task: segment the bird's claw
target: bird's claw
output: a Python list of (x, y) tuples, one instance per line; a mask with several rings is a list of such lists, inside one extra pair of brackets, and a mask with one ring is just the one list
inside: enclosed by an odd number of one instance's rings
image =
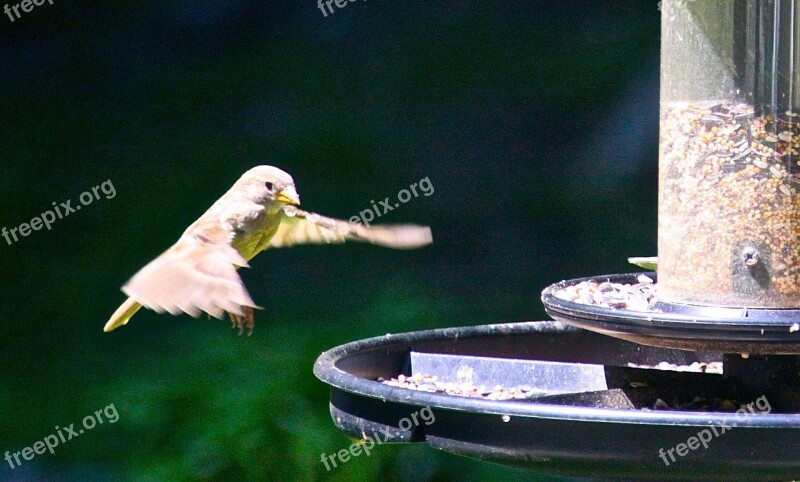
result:
[(232, 328), (238, 328), (240, 336), (246, 327), (248, 331), (248, 336), (252, 335), (254, 328), (254, 311), (252, 307), (243, 307), (244, 315), (239, 315), (229, 312), (228, 314), (232, 324)]

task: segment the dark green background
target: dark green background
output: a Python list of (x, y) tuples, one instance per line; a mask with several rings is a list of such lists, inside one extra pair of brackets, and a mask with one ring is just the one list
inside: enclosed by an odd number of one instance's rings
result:
[[(110, 178), (117, 192), (11, 245), (0, 239), (2, 275), (0, 382), (0, 453), (19, 450), (113, 402), (120, 421), (103, 425), (13, 470), (0, 459), (0, 480), (532, 480), (535, 474), (440, 453), (426, 446), (383, 446), (328, 473), (318, 459), (350, 445), (329, 419), (326, 387), (312, 376), (312, 364), (321, 351), (352, 340), (405, 331), (545, 318), (538, 296), (542, 288), (561, 279), (630, 270), (626, 256), (655, 254), (659, 13), (655, 1), (356, 1), (324, 18), (313, 1), (142, 1), (133, 5), (54, 0), (12, 22), (0, 15), (0, 226), (14, 227)], [(422, 250), (398, 252), (365, 245), (309, 246), (266, 252), (241, 272), (252, 296), (262, 307), (253, 337), (238, 337), (226, 322), (141, 312), (128, 327), (103, 335), (102, 324), (124, 298), (118, 287), (169, 244), (249, 167), (273, 163), (294, 175), (305, 209), (345, 218), (427, 176), (436, 189), (381, 217), (380, 222), (415, 222), (432, 226), (435, 243)]]

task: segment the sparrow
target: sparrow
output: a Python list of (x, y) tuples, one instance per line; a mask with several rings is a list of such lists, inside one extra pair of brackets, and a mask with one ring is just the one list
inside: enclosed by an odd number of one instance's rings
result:
[(248, 261), (265, 249), (312, 243), (342, 243), (349, 240), (365, 242), (397, 249), (408, 249), (422, 247), (433, 242), (430, 227), (414, 225), (373, 225), (368, 227), (357, 223), (340, 220), (301, 210), (299, 197), (292, 176), (278, 168), (264, 165), (252, 168), (241, 176), (227, 192), (182, 233), (177, 242), (138, 271), (121, 289), (129, 297), (111, 316), (103, 328), (106, 333), (126, 324), (142, 306), (160, 313), (168, 312), (173, 315), (184, 313), (196, 318), (204, 312), (218, 319), (228, 313), (233, 326), (238, 328), (240, 335), (245, 327), (251, 335), (254, 325), (254, 309), (259, 308), (252, 299), (237, 272), (239, 267), (249, 267)]

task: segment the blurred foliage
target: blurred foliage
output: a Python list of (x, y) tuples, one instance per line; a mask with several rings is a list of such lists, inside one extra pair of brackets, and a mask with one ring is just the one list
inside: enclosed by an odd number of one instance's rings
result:
[[(110, 178), (118, 192), (10, 245), (0, 240), (4, 278), (0, 364), (0, 450), (19, 450), (113, 402), (121, 418), (114, 424), (105, 424), (13, 470), (0, 460), (0, 480), (425, 480), (429, 481), (532, 480), (535, 474), (449, 455), (418, 445), (387, 445), (327, 472), (319, 457), (350, 445), (329, 419), (326, 387), (310, 373), (314, 360), (323, 351), (341, 343), (391, 332), (544, 318), (538, 294), (548, 284), (566, 278), (629, 270), (627, 256), (655, 253), (658, 29), (656, 1), (356, 2), (324, 18), (312, 0), (282, 4), (244, 0), (185, 2), (147, 0), (133, 4), (69, 1), (41, 5), (14, 22), (0, 16), (0, 190), (0, 225), (12, 228)], [(435, 187), (434, 195), (417, 198), (381, 218), (379, 222), (417, 222), (433, 226), (435, 245), (419, 251), (395, 252), (368, 246), (307, 246), (262, 254), (242, 276), (261, 310), (253, 337), (238, 337), (225, 322), (140, 312), (129, 325), (107, 336), (100, 328), (123, 298), (117, 287), (168, 245), (243, 172), (256, 164), (276, 164), (294, 175), (306, 209), (345, 218), (427, 176)]]

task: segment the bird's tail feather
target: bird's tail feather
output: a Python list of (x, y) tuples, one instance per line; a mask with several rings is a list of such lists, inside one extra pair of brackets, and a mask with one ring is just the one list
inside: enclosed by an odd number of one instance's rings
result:
[(142, 306), (132, 298), (128, 298), (112, 315), (104, 327), (104, 332), (110, 332), (121, 326), (127, 324), (131, 317), (135, 315)]

